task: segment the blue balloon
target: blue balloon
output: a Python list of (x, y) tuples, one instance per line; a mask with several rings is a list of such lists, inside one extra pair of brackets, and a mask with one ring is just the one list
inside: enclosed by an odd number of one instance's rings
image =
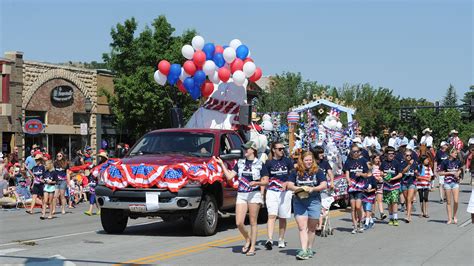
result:
[(177, 77), (169, 75), (167, 80), (170, 85), (175, 85), (177, 82), (179, 78), (180, 77)]
[(195, 82), (193, 78), (192, 77), (188, 77), (184, 80), (183, 84), (187, 91), (191, 94), (195, 86)]
[(212, 60), (215, 51), (215, 47), (213, 43), (206, 43), (202, 49), (202, 50), (206, 55), (206, 60)]
[(215, 53), (213, 60), (217, 67), (219, 67), (219, 68), (224, 66), (225, 65), (225, 61), (222, 53), (217, 53), (216, 55)]
[(170, 70), (168, 76), (168, 80), (171, 77), (175, 77), (179, 78), (179, 77), (181, 73), (181, 65), (179, 64), (172, 64), (170, 68)]
[(247, 46), (242, 44), (243, 45), (238, 46), (236, 50), (236, 54), (237, 58), (239, 58), (243, 60), (248, 57), (249, 50)]
[(195, 85), (193, 89), (192, 89), (190, 93), (191, 97), (195, 100), (199, 99), (201, 96), (201, 91), (199, 86)]
[(194, 76), (195, 86), (199, 86), (200, 87), (204, 82), (206, 78), (206, 74), (201, 70), (199, 70), (195, 72)]

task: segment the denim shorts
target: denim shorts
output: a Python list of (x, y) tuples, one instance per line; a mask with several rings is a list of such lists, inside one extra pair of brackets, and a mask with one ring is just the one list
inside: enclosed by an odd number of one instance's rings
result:
[(56, 189), (61, 190), (66, 190), (67, 186), (67, 181), (65, 180), (59, 180), (56, 185)]
[(90, 194), (89, 203), (91, 204), (95, 204), (96, 202), (96, 197), (95, 192), (94, 194)]
[(362, 202), (364, 211), (368, 212), (372, 211), (372, 208), (373, 204), (369, 202)]
[(319, 219), (321, 211), (321, 203), (320, 199), (314, 197), (310, 197), (305, 199), (300, 199), (296, 197), (294, 197), (293, 204), (293, 209), (295, 217), (298, 216), (305, 216), (310, 218), (311, 219)]
[(363, 193), (361, 191), (358, 191), (354, 192), (349, 192), (349, 199), (352, 200), (361, 200), (363, 196)]
[(457, 189), (459, 188), (459, 184), (454, 182), (450, 183), (444, 183), (443, 188), (446, 190)]
[(401, 184), (401, 191), (405, 191), (411, 189), (415, 190), (417, 189), (415, 184), (409, 184), (411, 185), (405, 184)]

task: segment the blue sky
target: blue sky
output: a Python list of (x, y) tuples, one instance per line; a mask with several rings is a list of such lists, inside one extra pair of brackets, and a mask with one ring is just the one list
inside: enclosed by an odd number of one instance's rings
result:
[(130, 0), (104, 1), (0, 0), (0, 52), (16, 50), (24, 51), (26, 60), (50, 62), (83, 61), (101, 61), (102, 52), (109, 52), (110, 32), (112, 27), (128, 18), (135, 17), (141, 28), (163, 13), (179, 34), (189, 28), (194, 28), (208, 41), (218, 44), (226, 44), (236, 37), (249, 46), (256, 64), (261, 67), (265, 75), (278, 74), (284, 71), (301, 72), (305, 79), (317, 81), (321, 84), (339, 86), (346, 84), (368, 83), (392, 89), (397, 96), (423, 98), (433, 101), (441, 99), (450, 83), (456, 88), (458, 96), (462, 96), (474, 82), (473, 27), (473, 0), (378, 0), (274, 1), (158, 1)]

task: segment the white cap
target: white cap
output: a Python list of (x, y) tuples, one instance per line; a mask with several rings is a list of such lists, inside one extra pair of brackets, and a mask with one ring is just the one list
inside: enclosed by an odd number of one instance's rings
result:
[(474, 138), (470, 138), (468, 142), (468, 145), (474, 145)]
[(446, 146), (449, 144), (445, 141), (442, 141), (440, 144), (440, 146)]
[(454, 129), (450, 131), (450, 134), (458, 134), (458, 131)]

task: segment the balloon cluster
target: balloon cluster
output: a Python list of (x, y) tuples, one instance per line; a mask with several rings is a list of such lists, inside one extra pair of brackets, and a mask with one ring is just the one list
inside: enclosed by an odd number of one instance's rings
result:
[(214, 90), (214, 84), (221, 82), (228, 82), (230, 78), (238, 86), (242, 86), (248, 78), (248, 80), (254, 82), (260, 79), (262, 75), (262, 70), (257, 67), (250, 56), (250, 52), (247, 46), (243, 44), (237, 39), (232, 40), (228, 46), (215, 45), (212, 43), (205, 43), (203, 37), (199, 36), (195, 36), (192, 40), (192, 45), (187, 44), (183, 46), (181, 50), (182, 54), (187, 60), (182, 66), (179, 64), (171, 64), (165, 60), (161, 60), (158, 65), (158, 69), (154, 74), (154, 78), (157, 83), (164, 86), (167, 82), (171, 85), (176, 85), (181, 92), (190, 94), (192, 98), (196, 100), (202, 96), (207, 97), (211, 95)]

